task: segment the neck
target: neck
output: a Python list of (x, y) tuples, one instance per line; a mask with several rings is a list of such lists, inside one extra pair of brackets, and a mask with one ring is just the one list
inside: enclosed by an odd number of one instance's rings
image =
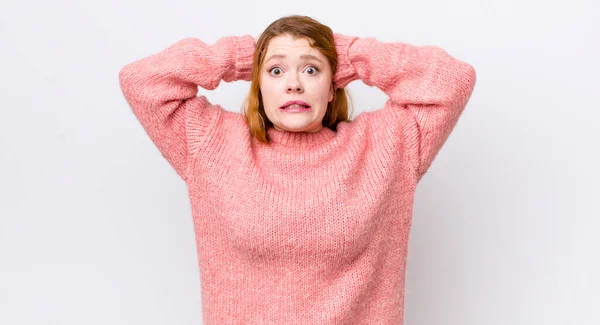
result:
[(281, 130), (274, 127), (267, 130), (272, 145), (278, 146), (282, 146), (300, 149), (309, 149), (324, 144), (336, 136), (336, 132), (327, 127), (322, 127), (316, 131), (310, 132), (297, 132)]

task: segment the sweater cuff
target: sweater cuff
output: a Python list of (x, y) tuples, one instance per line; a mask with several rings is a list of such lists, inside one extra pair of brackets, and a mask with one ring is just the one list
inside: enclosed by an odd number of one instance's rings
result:
[(251, 81), (251, 75), (252, 65), (255, 48), (255, 42), (254, 38), (250, 35), (244, 35), (242, 36), (238, 36), (234, 38), (235, 46), (235, 54), (234, 59), (235, 75), (234, 80), (240, 80)]
[(350, 47), (358, 37), (354, 36), (350, 36), (334, 33), (334, 37), (335, 45), (338, 57), (337, 71), (334, 77), (334, 82), (335, 88), (344, 88), (347, 84), (359, 78), (358, 77), (356, 70), (352, 64), (349, 55), (349, 51)]

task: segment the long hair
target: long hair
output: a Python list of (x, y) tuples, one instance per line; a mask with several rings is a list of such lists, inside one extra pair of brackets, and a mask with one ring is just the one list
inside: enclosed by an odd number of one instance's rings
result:
[[(260, 91), (260, 73), (262, 69), (268, 45), (271, 39), (282, 34), (288, 34), (294, 37), (303, 37), (307, 39), (312, 47), (317, 49), (328, 59), (332, 72), (332, 83), (337, 70), (338, 57), (331, 28), (307, 16), (293, 15), (280, 18), (269, 25), (261, 35), (257, 41), (252, 63), (251, 82), (249, 93), (245, 100), (242, 108), (244, 117), (252, 136), (264, 143), (271, 143), (267, 130), (274, 126), (268, 118), (264, 109), (262, 95)], [(336, 88), (332, 101), (328, 103), (326, 113), (322, 121), (322, 125), (335, 131), (339, 122), (350, 120), (348, 109), (349, 98), (344, 88)]]

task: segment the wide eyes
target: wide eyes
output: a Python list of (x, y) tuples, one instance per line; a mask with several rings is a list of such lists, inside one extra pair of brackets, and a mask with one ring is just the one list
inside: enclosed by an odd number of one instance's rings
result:
[[(282, 72), (282, 69), (279, 67), (274, 67), (268, 70), (268, 71), (271, 75), (275, 76), (279, 76)], [(305, 71), (310, 75), (314, 75), (318, 73), (319, 71), (319, 69), (313, 66), (309, 66), (303, 71)]]

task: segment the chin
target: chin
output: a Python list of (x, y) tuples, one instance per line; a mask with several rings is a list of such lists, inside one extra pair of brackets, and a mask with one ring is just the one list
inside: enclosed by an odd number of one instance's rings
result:
[(317, 116), (307, 114), (299, 113), (297, 116), (293, 116), (285, 114), (283, 115), (276, 115), (277, 123), (274, 123), (275, 128), (279, 130), (287, 131), (292, 132), (315, 132), (319, 131), (322, 127), (322, 119)]

